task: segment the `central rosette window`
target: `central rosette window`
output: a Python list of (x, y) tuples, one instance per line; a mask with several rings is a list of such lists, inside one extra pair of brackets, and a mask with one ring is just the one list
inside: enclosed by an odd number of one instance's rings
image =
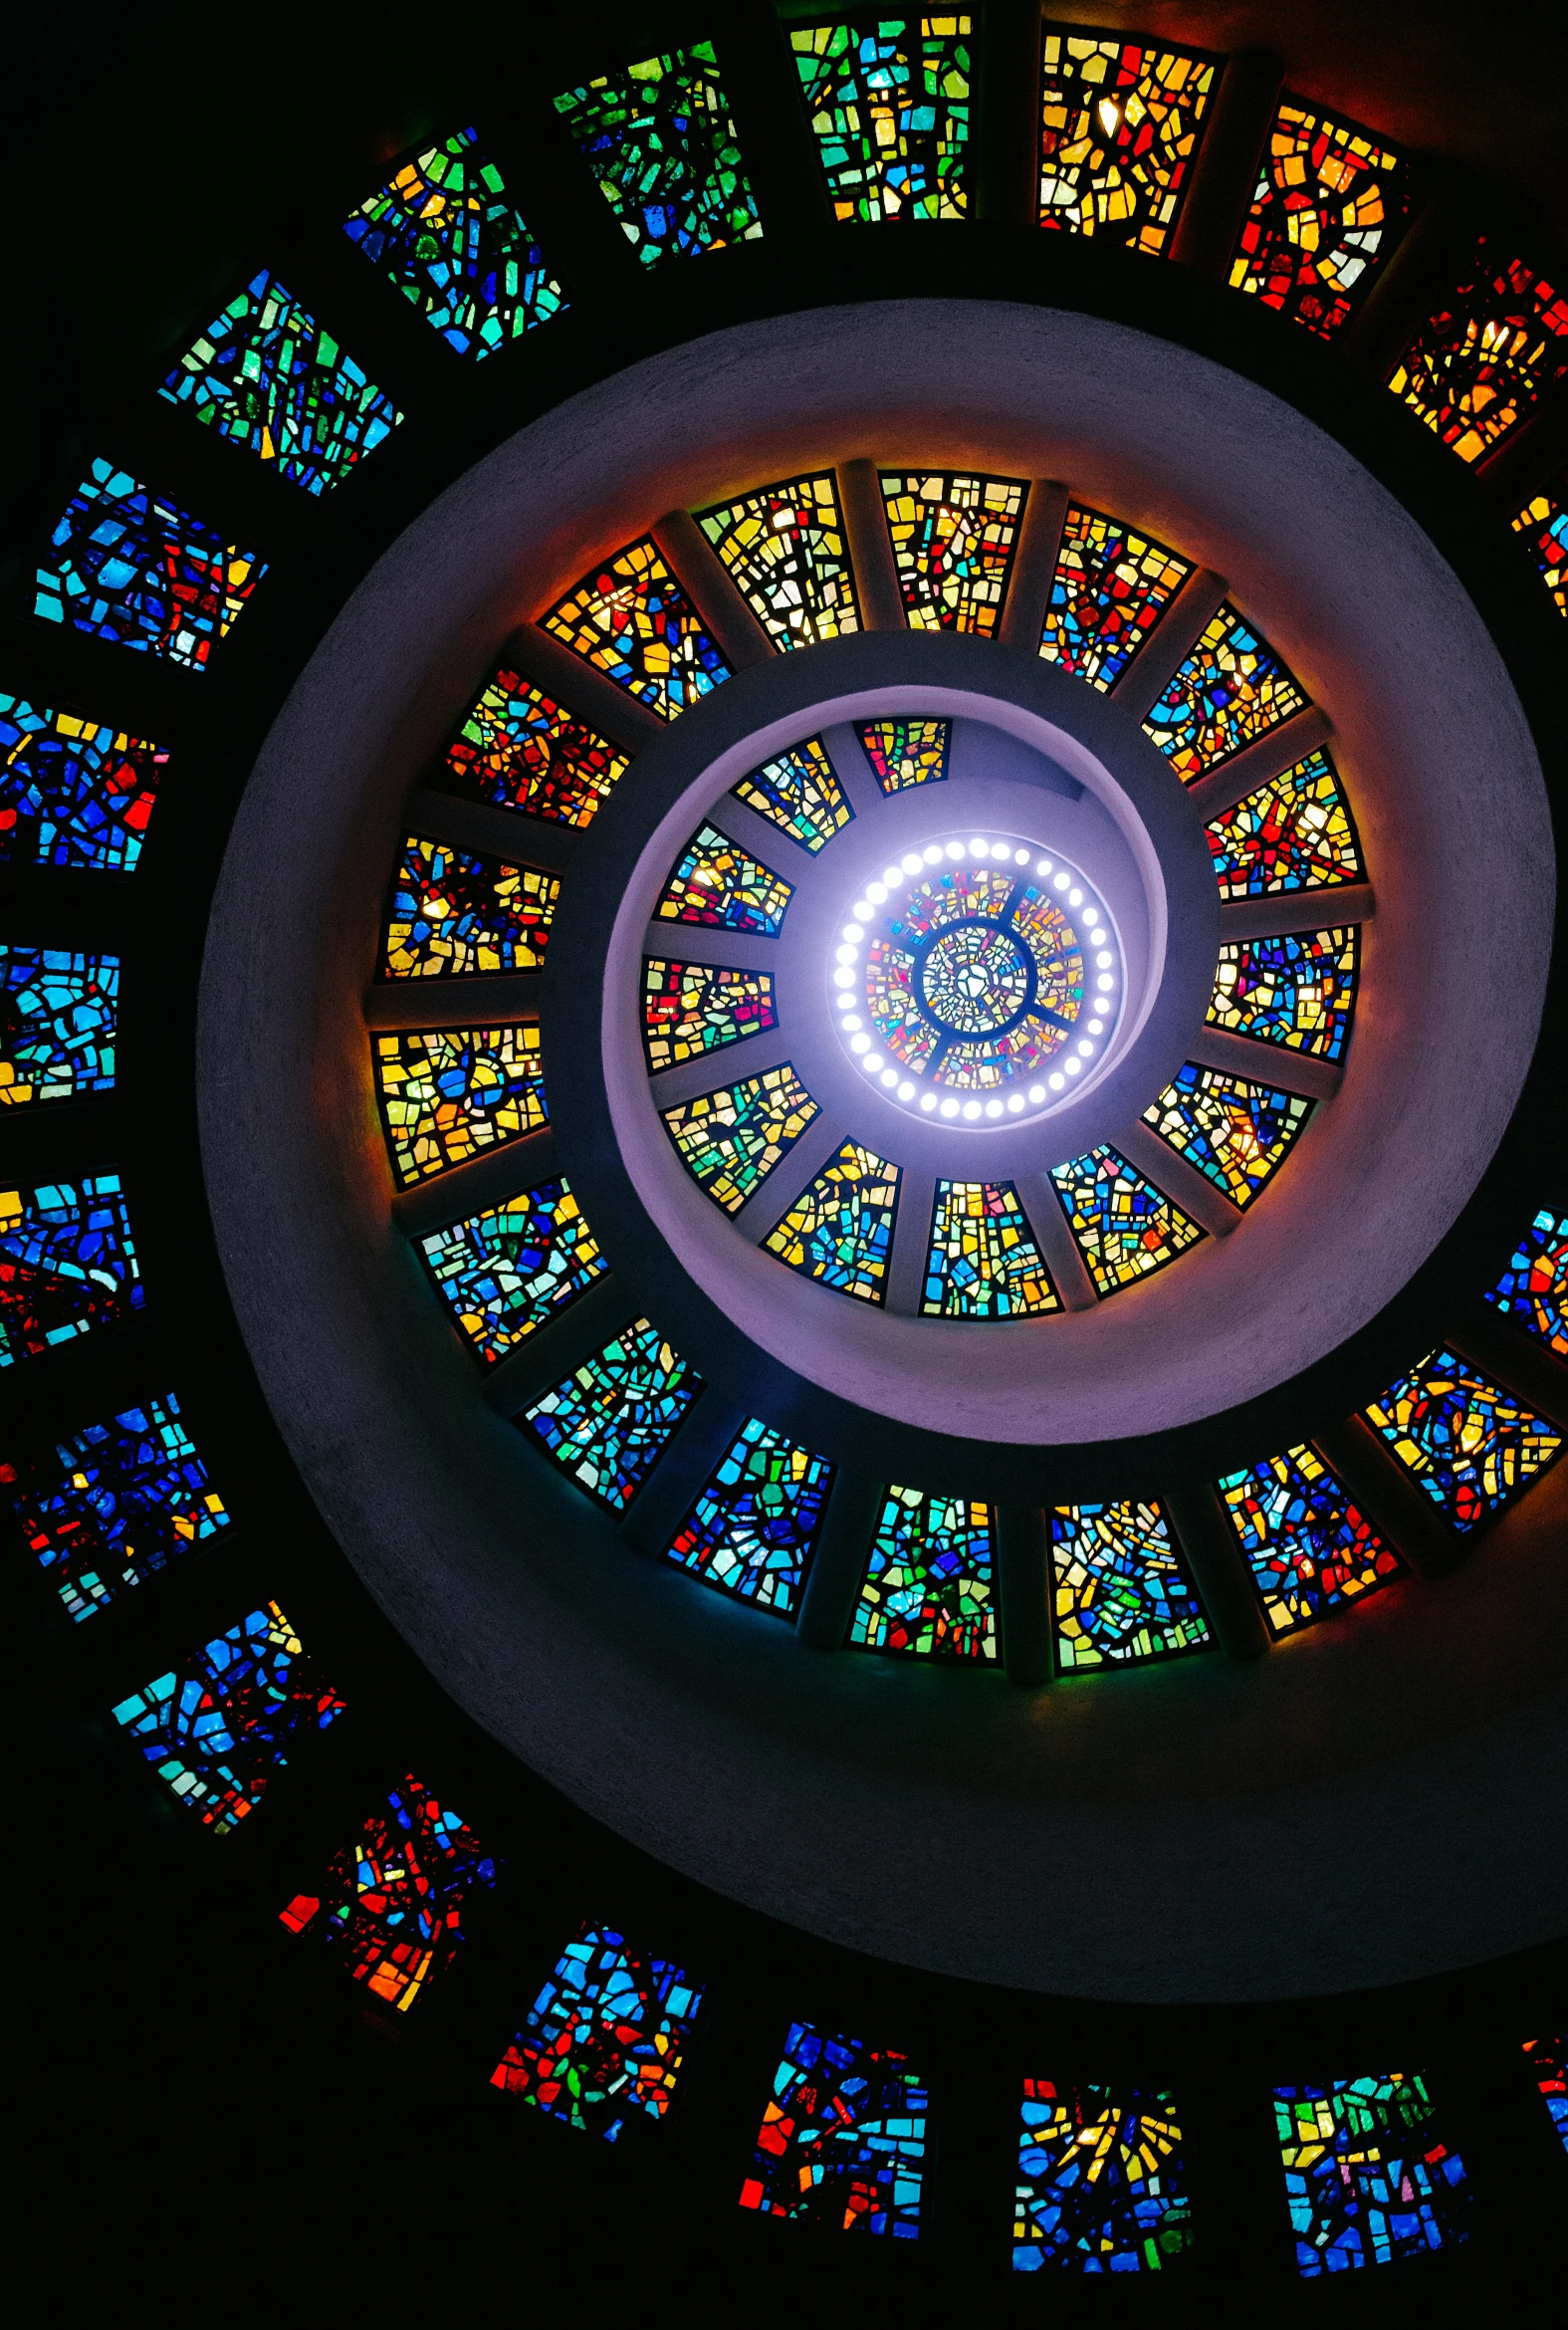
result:
[(897, 860), (855, 900), (836, 943), (833, 975), (841, 1036), (860, 1068), (906, 1106), (971, 1121), (1016, 1115), (1046, 1107), (1097, 1058), (1114, 1027), (1121, 987), (1119, 952), (1104, 906), (1079, 870), (1029, 842), (985, 837), (936, 839)]

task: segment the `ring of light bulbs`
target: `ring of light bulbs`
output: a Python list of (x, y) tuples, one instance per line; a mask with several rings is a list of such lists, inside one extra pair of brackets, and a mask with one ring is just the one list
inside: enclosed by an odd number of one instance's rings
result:
[[(1043, 1116), (1072, 1099), (1113, 1039), (1125, 989), (1121, 949), (1103, 899), (1076, 865), (1017, 836), (939, 837), (903, 854), (860, 891), (834, 941), (830, 974), (838, 1033), (856, 1066), (896, 1104), (955, 1126), (984, 1129)], [(1047, 889), (1058, 908), (1068, 915), (1084, 962), (1086, 998), (1050, 1069), (1018, 1077), (1011, 1090), (964, 1097), (889, 1059), (877, 1038), (863, 992), (868, 948), (883, 909), (907, 884), (939, 868), (994, 872), (1004, 866), (1016, 877), (1027, 874)], [(1008, 921), (998, 918), (997, 929), (1010, 936)]]

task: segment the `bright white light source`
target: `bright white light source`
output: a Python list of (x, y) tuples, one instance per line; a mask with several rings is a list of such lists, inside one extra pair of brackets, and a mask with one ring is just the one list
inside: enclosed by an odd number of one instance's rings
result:
[(956, 1099), (949, 1097), (941, 1102), (940, 1111), (943, 1117), (949, 1119), (957, 1117), (959, 1113), (960, 1105)]
[(956, 840), (951, 840), (946, 844), (945, 853), (948, 858), (956, 861), (964, 855), (964, 848), (962, 843)]
[(850, 1049), (859, 1055), (866, 1052), (870, 1049), (871, 1038), (861, 1033), (857, 1033), (851, 1038)]
[(1101, 970), (1108, 970), (1112, 967), (1114, 960), (1113, 954), (1109, 949), (1098, 952), (1095, 958), (1097, 967)]
[(847, 989), (853, 985), (854, 975), (852, 971), (846, 968), (838, 968), (833, 975), (835, 984), (842, 989)]
[(862, 1063), (869, 1073), (876, 1074), (882, 1069), (884, 1063), (881, 1053), (871, 1049), (866, 1055)]
[(923, 1112), (931, 1112), (938, 1106), (938, 1098), (935, 1092), (929, 1089), (921, 1095), (920, 1106)]
[(896, 1095), (899, 1101), (906, 1104), (914, 1098), (915, 1092), (915, 1085), (907, 1080), (899, 1083)]
[(1097, 1037), (1104, 1033), (1104, 1023), (1098, 1019), (1092, 1019), (1088, 1024), (1089, 1035)]
[(1036, 874), (1042, 877), (1048, 876), (1052, 870), (1052, 861), (1047, 857), (1042, 856), (1036, 861), (1035, 870)]
[(921, 869), (923, 861), (921, 854), (911, 851), (904, 856), (900, 862), (904, 873), (911, 876), (918, 874)]
[(890, 891), (902, 886), (903, 874), (901, 866), (895, 865), (883, 871), (882, 881), (885, 887)]
[(841, 964), (847, 965), (852, 964), (858, 959), (858, 948), (851, 944), (843, 944), (836, 949), (836, 960)]
[(1046, 1098), (1046, 1092), (1043, 1085), (1037, 1084), (1028, 1087), (1027, 1098), (1031, 1104), (1037, 1106), (1043, 1104)]
[(1013, 862), (1019, 866), (1026, 866), (1029, 860), (1029, 853), (1027, 849), (1019, 848), (1013, 851)]
[(1024, 1096), (1020, 1093), (1015, 1092), (1009, 1096), (1007, 1105), (1008, 1113), (1013, 1114), (1019, 1113), (1024, 1105)]
[(969, 846), (971, 854), (982, 859), (989, 857), (991, 853), (991, 843), (985, 838), (978, 837), (971, 839)]
[(888, 894), (885, 886), (877, 881), (867, 885), (866, 896), (872, 905), (879, 905), (885, 901)]
[(1064, 1076), (1059, 1072), (1052, 1072), (1048, 1079), (1050, 1086), (1053, 1090), (1060, 1091), (1064, 1086)]
[(1070, 1076), (1078, 1074), (1081, 1070), (1081, 1061), (1076, 1057), (1072, 1057), (1065, 1060), (1064, 1065), (1065, 1073)]
[(1096, 988), (1099, 993), (1109, 995), (1114, 989), (1114, 978), (1108, 974), (1100, 974), (1096, 980)]
[(843, 926), (842, 936), (845, 941), (857, 945), (862, 942), (865, 936), (865, 929), (861, 924), (855, 921), (850, 921)]
[(931, 866), (941, 862), (943, 851), (940, 845), (933, 844), (925, 847), (922, 853), (923, 862)]
[(975, 1121), (979, 1119), (982, 1113), (982, 1104), (976, 1100), (971, 1100), (964, 1103), (962, 1112), (966, 1121)]
[(1054, 877), (1053, 886), (1059, 891), (1065, 891), (1070, 885), (1070, 876), (1065, 869), (1057, 871)]
[(1076, 1048), (1080, 1057), (1087, 1058), (1093, 1056), (1094, 1047), (1091, 1041), (1084, 1040), (1079, 1042)]
[(1081, 905), (1083, 901), (1083, 893), (1081, 889), (1075, 886), (1068, 892), (1068, 903), (1075, 908)]
[(1004, 1112), (1003, 1102), (999, 1099), (992, 1099), (986, 1103), (985, 1112), (988, 1118), (1000, 1118)]
[(897, 1070), (892, 1068), (886, 1068), (881, 1071), (880, 1080), (883, 1085), (891, 1089), (896, 1086), (899, 1080)]

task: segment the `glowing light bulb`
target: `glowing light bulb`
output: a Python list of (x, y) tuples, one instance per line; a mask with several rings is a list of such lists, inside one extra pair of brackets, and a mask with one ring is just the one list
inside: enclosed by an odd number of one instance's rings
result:
[(928, 1090), (921, 1095), (920, 1106), (923, 1112), (931, 1112), (937, 1107), (938, 1103), (936, 1092)]
[(978, 1121), (982, 1113), (982, 1104), (978, 1101), (972, 1100), (965, 1103), (963, 1107), (963, 1115), (966, 1121)]
[(888, 894), (886, 887), (881, 882), (873, 882), (867, 886), (866, 896), (872, 905), (879, 905), (885, 901)]

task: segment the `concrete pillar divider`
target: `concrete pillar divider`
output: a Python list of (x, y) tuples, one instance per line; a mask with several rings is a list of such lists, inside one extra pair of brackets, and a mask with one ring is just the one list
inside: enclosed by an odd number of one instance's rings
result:
[(849, 1136), (841, 1122), (824, 1109), (808, 1125), (738, 1214), (732, 1218), (739, 1233), (751, 1242), (760, 1245), (782, 1218), (838, 1153)]
[(867, 458), (857, 458), (838, 465), (835, 475), (862, 625), (866, 630), (905, 630), (908, 626), (877, 465)]
[(1568, 458), (1568, 388), (1561, 383), (1545, 392), (1529, 416), (1509, 434), (1475, 467), (1478, 480), (1511, 517), (1537, 492), (1558, 478)]
[(719, 557), (693, 514), (681, 508), (667, 513), (652, 530), (653, 539), (734, 673), (770, 662), (776, 651), (769, 634)]
[(843, 1467), (836, 1472), (807, 1577), (796, 1622), (796, 1637), (809, 1648), (835, 1651), (845, 1644), (886, 1494), (886, 1486), (873, 1475)]
[(604, 1274), (570, 1304), (543, 1324), (528, 1340), (494, 1367), (485, 1378), (484, 1392), (489, 1404), (500, 1413), (515, 1417), (601, 1348), (637, 1315), (632, 1298), (611, 1272)]
[(363, 1005), (366, 1028), (373, 1032), (478, 1028), (539, 1019), (543, 976), (541, 971), (457, 979), (408, 978), (377, 983), (366, 991)]
[(1477, 228), (1469, 190), (1447, 184), (1438, 187), (1412, 220), (1400, 242), (1386, 260), (1360, 308), (1340, 337), (1339, 351), (1350, 363), (1382, 380), (1387, 378), (1415, 335), (1455, 284)]
[(394, 1195), (391, 1208), (394, 1225), (410, 1240), (466, 1219), (558, 1175), (560, 1164), (554, 1129), (548, 1124), (480, 1153), (471, 1160)]
[(632, 757), (666, 731), (667, 724), (640, 700), (537, 623), (522, 623), (507, 642), (509, 659), (556, 703)]
[(1272, 1085), (1314, 1100), (1331, 1097), (1341, 1080), (1342, 1064), (1283, 1046), (1207, 1025), (1200, 1028), (1189, 1048), (1190, 1057), (1197, 1063)]
[(1113, 1140), (1126, 1160), (1211, 1235), (1225, 1237), (1236, 1228), (1243, 1213), (1209, 1177), (1185, 1159), (1140, 1118), (1131, 1120)]
[(997, 1511), (997, 1580), (1003, 1658), (1008, 1681), (1023, 1687), (1036, 1687), (1054, 1681), (1056, 1670), (1049, 1514), (1041, 1507), (1004, 1506)]
[(874, 812), (884, 798), (878, 780), (865, 753), (854, 723), (837, 723), (824, 730), (820, 737), (850, 808), (856, 819)]
[(1034, 653), (1039, 649), (1069, 499), (1067, 484), (1047, 478), (1031, 479), (1015, 543), (998, 633), (1000, 643)]
[(1449, 1346), (1558, 1430), (1568, 1434), (1568, 1365), (1556, 1358), (1543, 1340), (1478, 1295), (1456, 1312), (1448, 1336)]
[(1370, 884), (1358, 882), (1305, 891), (1280, 891), (1257, 897), (1221, 901), (1220, 934), (1223, 943), (1301, 930), (1368, 921), (1375, 911), (1375, 894)]
[(1015, 1185), (1020, 1202), (1056, 1291), (1066, 1311), (1085, 1311), (1094, 1308), (1099, 1298), (1091, 1275), (1067, 1219), (1048, 1172), (1020, 1176)]
[(577, 860), (581, 837), (576, 828), (542, 819), (522, 820), (518, 813), (489, 802), (476, 801), (429, 786), (416, 790), (405, 806), (402, 820), (404, 831), (497, 856), (509, 863), (522, 863), (563, 878)]
[(1210, 1482), (1190, 1482), (1161, 1489), (1158, 1498), (1194, 1582), (1217, 1640), (1230, 1658), (1245, 1660), (1261, 1656), (1269, 1647), (1270, 1637), (1248, 1564), (1229, 1519), (1219, 1490)]
[(761, 1075), (790, 1059), (792, 1048), (787, 1029), (777, 1026), (739, 1043), (698, 1054), (650, 1078), (650, 1089), (656, 1107), (661, 1111), (680, 1106), (707, 1092)]
[(1201, 777), (1188, 792), (1204, 821), (1212, 821), (1269, 781), (1293, 767), (1315, 749), (1329, 744), (1333, 729), (1324, 709), (1312, 703)]
[(1232, 258), (1257, 183), (1258, 173), (1283, 88), (1284, 62), (1264, 50), (1241, 50), (1227, 58), (1203, 127), (1193, 168), (1170, 246), (1170, 258), (1222, 283), (1229, 276)]
[(919, 1317), (929, 1258), (937, 1175), (933, 1171), (905, 1165), (902, 1169), (884, 1305), (891, 1314)]
[(980, 12), (976, 86), (977, 133), (973, 147), (979, 180), (971, 213), (982, 221), (1032, 227), (1037, 214), (1042, 16), (1039, 0), (989, 0)]
[(1358, 1414), (1314, 1432), (1312, 1443), (1371, 1522), (1417, 1574), (1429, 1580), (1440, 1580), (1457, 1565), (1465, 1550), (1463, 1540), (1447, 1524), (1438, 1508), (1398, 1462), (1372, 1427)]
[(1123, 670), (1111, 691), (1111, 700), (1141, 723), (1148, 715), (1225, 600), (1230, 586), (1224, 579), (1208, 570), (1194, 570), (1161, 616), (1152, 634)]
[(663, 1553), (708, 1480), (732, 1447), (747, 1419), (745, 1409), (723, 1396), (716, 1386), (706, 1382), (683, 1416), (621, 1521), (621, 1538), (634, 1550), (653, 1557)]

